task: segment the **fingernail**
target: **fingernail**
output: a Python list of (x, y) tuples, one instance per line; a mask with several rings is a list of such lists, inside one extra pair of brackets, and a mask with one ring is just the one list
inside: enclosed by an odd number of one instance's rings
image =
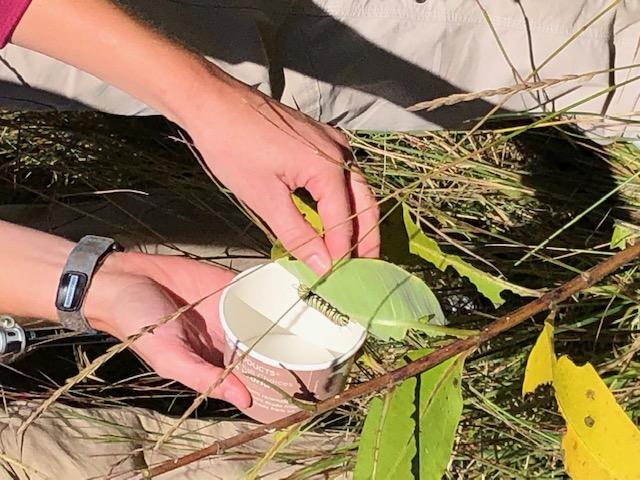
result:
[(328, 272), (331, 268), (331, 262), (328, 257), (317, 254), (314, 254), (306, 260), (307, 265), (318, 275), (323, 275)]
[(233, 388), (235, 389), (230, 389), (225, 391), (223, 396), (226, 401), (234, 405), (239, 408), (248, 408), (251, 404), (251, 399), (246, 397), (240, 390)]

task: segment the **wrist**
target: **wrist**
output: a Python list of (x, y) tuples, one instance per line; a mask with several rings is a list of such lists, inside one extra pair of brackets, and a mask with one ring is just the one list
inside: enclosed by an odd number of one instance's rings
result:
[(235, 117), (243, 115), (248, 105), (257, 108), (264, 102), (263, 94), (230, 76), (213, 65), (202, 65), (206, 72), (188, 74), (183, 77), (179, 95), (173, 95), (166, 100), (172, 104), (169, 109), (174, 115), (164, 113), (168, 118), (187, 131), (196, 146), (200, 140), (210, 137), (212, 129), (217, 129), (225, 125)]
[(151, 282), (144, 274), (135, 273), (129, 262), (138, 254), (123, 252), (113, 252), (108, 255), (94, 274), (85, 297), (83, 312), (90, 326), (94, 329), (112, 333), (110, 327), (118, 313), (118, 307), (121, 299), (126, 290), (134, 285)]
[[(204, 79), (196, 85), (191, 85), (189, 89), (183, 91), (184, 97), (191, 97), (191, 100), (181, 99), (182, 95), (169, 99), (172, 104), (165, 116), (170, 120), (186, 131), (194, 142), (212, 128), (216, 128), (216, 124), (219, 118), (223, 118), (222, 107), (222, 103), (226, 93), (226, 86), (217, 84), (216, 79)], [(192, 100), (195, 98), (199, 99), (196, 101)]]
[(179, 49), (172, 60), (173, 68), (180, 73), (168, 81), (164, 78), (157, 82), (147, 83), (146, 87), (153, 98), (148, 99), (147, 103), (154, 107), (167, 118), (189, 132), (200, 124), (215, 121), (216, 113), (212, 111), (220, 107), (224, 98), (229, 95), (230, 81), (226, 74), (213, 65), (189, 51)]
[[(0, 220), (0, 265), (8, 265), (12, 267), (0, 270), (0, 312), (20, 317), (44, 319), (58, 322), (58, 315), (55, 304), (59, 281), (70, 253), (74, 247), (74, 243), (65, 239), (35, 230), (5, 222)], [(151, 282), (137, 263), (137, 254), (114, 252), (107, 256), (95, 272), (84, 299), (84, 313), (90, 324), (96, 329), (105, 330), (104, 326), (112, 319), (117, 308), (120, 294), (134, 283)]]
[(7, 269), (0, 271), (0, 312), (23, 317), (57, 320), (55, 301), (57, 287), (66, 259), (73, 247), (73, 243), (65, 239), (27, 228), (0, 221), (0, 265), (11, 265), (11, 270)]

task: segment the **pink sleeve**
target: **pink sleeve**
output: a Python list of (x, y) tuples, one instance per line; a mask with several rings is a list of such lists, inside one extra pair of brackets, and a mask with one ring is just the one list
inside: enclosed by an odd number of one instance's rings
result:
[(32, 0), (0, 0), (0, 48), (3, 48), (9, 40), (16, 26)]

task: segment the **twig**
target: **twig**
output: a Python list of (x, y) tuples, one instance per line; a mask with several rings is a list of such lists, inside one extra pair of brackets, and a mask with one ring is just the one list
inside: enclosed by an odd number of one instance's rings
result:
[(217, 441), (207, 447), (179, 458), (161, 463), (142, 472), (142, 478), (151, 478), (174, 470), (213, 455), (219, 455), (230, 449), (257, 439), (275, 431), (284, 429), (329, 411), (354, 399), (395, 385), (412, 376), (417, 375), (461, 353), (475, 348), (502, 333), (518, 325), (527, 319), (541, 312), (552, 308), (584, 289), (593, 285), (617, 269), (640, 256), (640, 242), (610, 257), (555, 289), (491, 323), (477, 335), (468, 338), (457, 340), (407, 365), (351, 388), (338, 395), (318, 403), (313, 411), (304, 410), (269, 424), (260, 426), (226, 439)]

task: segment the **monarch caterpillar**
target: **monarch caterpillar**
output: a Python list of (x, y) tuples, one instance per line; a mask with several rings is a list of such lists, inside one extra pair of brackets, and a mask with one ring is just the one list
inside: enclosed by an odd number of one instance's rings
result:
[(341, 312), (327, 301), (318, 295), (312, 292), (306, 285), (300, 284), (298, 287), (298, 296), (308, 305), (321, 313), (338, 326), (346, 326), (350, 321), (349, 317)]

